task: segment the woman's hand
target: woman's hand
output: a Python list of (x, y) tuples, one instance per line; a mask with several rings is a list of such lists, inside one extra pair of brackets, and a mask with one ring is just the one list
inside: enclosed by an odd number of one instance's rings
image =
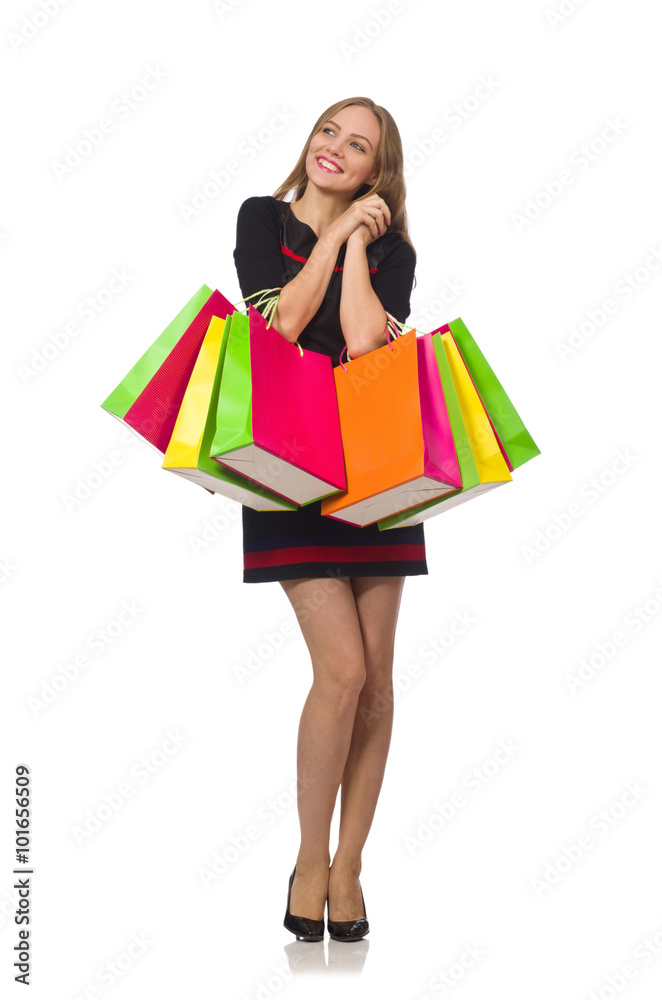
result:
[(351, 233), (347, 241), (347, 246), (352, 245), (355, 243), (365, 248), (377, 237), (375, 237), (367, 224), (362, 224), (352, 233)]
[(362, 240), (365, 246), (385, 233), (387, 228), (391, 223), (391, 212), (385, 201), (378, 194), (372, 194), (366, 198), (351, 203), (349, 207), (334, 221), (325, 234), (341, 245), (351, 237)]

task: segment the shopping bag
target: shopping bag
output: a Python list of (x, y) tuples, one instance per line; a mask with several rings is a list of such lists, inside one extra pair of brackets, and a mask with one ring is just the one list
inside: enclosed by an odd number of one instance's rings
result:
[(321, 513), (362, 527), (408, 508), (421, 500), (435, 498), (461, 487), (460, 473), (440, 384), (436, 361), (428, 343), (413, 330), (393, 341), (334, 369), (347, 478), (347, 490), (321, 501)]
[(540, 449), (536, 445), (512, 403), (470, 332), (460, 317), (440, 328), (443, 333), (451, 333), (483, 404), (510, 471), (516, 469), (540, 453)]
[(219, 292), (203, 285), (141, 357), (100, 406), (127, 425), (140, 437), (163, 455), (165, 452), (176, 420), (179, 407), (212, 316), (224, 318), (234, 309), (233, 305)]
[(212, 317), (183, 397), (172, 434), (165, 453), (162, 468), (188, 479), (211, 491), (229, 497), (244, 505), (260, 510), (297, 509), (297, 505), (286, 500), (209, 457), (209, 452), (216, 425), (219, 389), (228, 339), (227, 332), (238, 313), (233, 312), (225, 319)]
[(420, 503), (414, 507), (378, 521), (380, 530), (413, 525), (452, 508), (487, 491), (513, 480), (483, 405), (450, 332), (445, 324), (440, 330), (428, 335), (432, 341), (460, 468), (462, 485), (461, 489), (445, 496)]
[(289, 342), (249, 303), (248, 315), (233, 313), (220, 383), (215, 431), (210, 452), (211, 458), (298, 505), (305, 505), (343, 489), (346, 484), (340, 423), (331, 358)]

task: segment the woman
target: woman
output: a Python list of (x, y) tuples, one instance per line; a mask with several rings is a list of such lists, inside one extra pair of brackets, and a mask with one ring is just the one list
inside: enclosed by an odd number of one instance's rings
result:
[[(428, 574), (423, 524), (380, 531), (376, 522), (362, 528), (321, 514), (319, 500), (292, 511), (259, 511), (242, 506), (244, 582), (279, 581), (293, 606), (312, 660), (313, 682), (301, 715), (297, 747), (298, 811), (302, 839), (289, 886), (285, 924), (300, 940), (322, 940), (327, 902), (329, 934), (337, 940), (359, 941), (369, 930), (359, 878), (362, 850), (371, 826), (385, 769), (393, 721), (392, 675), (395, 631), (405, 575)], [(282, 289), (271, 323), (288, 341), (330, 356), (335, 367), (345, 346), (351, 360), (387, 344), (387, 312), (403, 323), (409, 314), (416, 255), (407, 232), (401, 137), (390, 113), (366, 97), (339, 101), (324, 111), (312, 130), (295, 168), (273, 196), (249, 197), (239, 208), (234, 259), (244, 297), (266, 288)], [(341, 789), (340, 839), (331, 864), (329, 848), (330, 826), (339, 785)], [(293, 201), (283, 198), (294, 187)]]

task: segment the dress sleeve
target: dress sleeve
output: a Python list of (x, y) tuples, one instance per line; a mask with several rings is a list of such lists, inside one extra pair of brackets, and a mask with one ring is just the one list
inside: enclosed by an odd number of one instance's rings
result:
[(233, 255), (242, 295), (247, 296), (263, 289), (280, 288), (286, 281), (280, 241), (280, 229), (276, 218), (265, 199), (259, 196), (251, 196), (240, 205), (237, 218), (236, 245)]
[(416, 259), (414, 250), (408, 242), (400, 238), (391, 240), (391, 245), (386, 248), (383, 258), (373, 279), (372, 286), (385, 310), (401, 322), (405, 323), (410, 312), (410, 298), (413, 285)]

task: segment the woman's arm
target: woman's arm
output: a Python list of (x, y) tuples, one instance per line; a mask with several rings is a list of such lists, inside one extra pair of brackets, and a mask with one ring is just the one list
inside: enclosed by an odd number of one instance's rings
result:
[(409, 299), (413, 283), (415, 256), (412, 247), (403, 240), (394, 242), (379, 268), (374, 280), (374, 288), (371, 283), (366, 248), (371, 239), (370, 231), (367, 226), (363, 226), (348, 238), (343, 271), (340, 305), (340, 320), (349, 355), (353, 359), (387, 344), (391, 337), (386, 331), (386, 309), (397, 319), (404, 323), (409, 313)]
[[(356, 231), (348, 239), (344, 261), (340, 305), (340, 322), (349, 355), (354, 359), (387, 343), (387, 336), (385, 330), (387, 319), (385, 310), (371, 284), (366, 250), (367, 244), (360, 231)], [(371, 237), (370, 229), (364, 225), (366, 237)]]
[(321, 306), (337, 261), (340, 246), (330, 235), (326, 234), (319, 238), (300, 272), (282, 287), (277, 307), (272, 320), (274, 327), (289, 341), (294, 343)]
[(237, 221), (237, 235), (234, 259), (243, 296), (254, 293), (263, 287), (274, 288), (281, 287), (280, 297), (271, 322), (280, 334), (293, 344), (321, 306), (336, 264), (341, 245), (340, 237), (329, 231), (318, 240), (300, 272), (294, 278), (282, 284), (285, 276), (280, 240), (279, 216), (267, 199), (260, 196), (251, 196), (240, 205)]

